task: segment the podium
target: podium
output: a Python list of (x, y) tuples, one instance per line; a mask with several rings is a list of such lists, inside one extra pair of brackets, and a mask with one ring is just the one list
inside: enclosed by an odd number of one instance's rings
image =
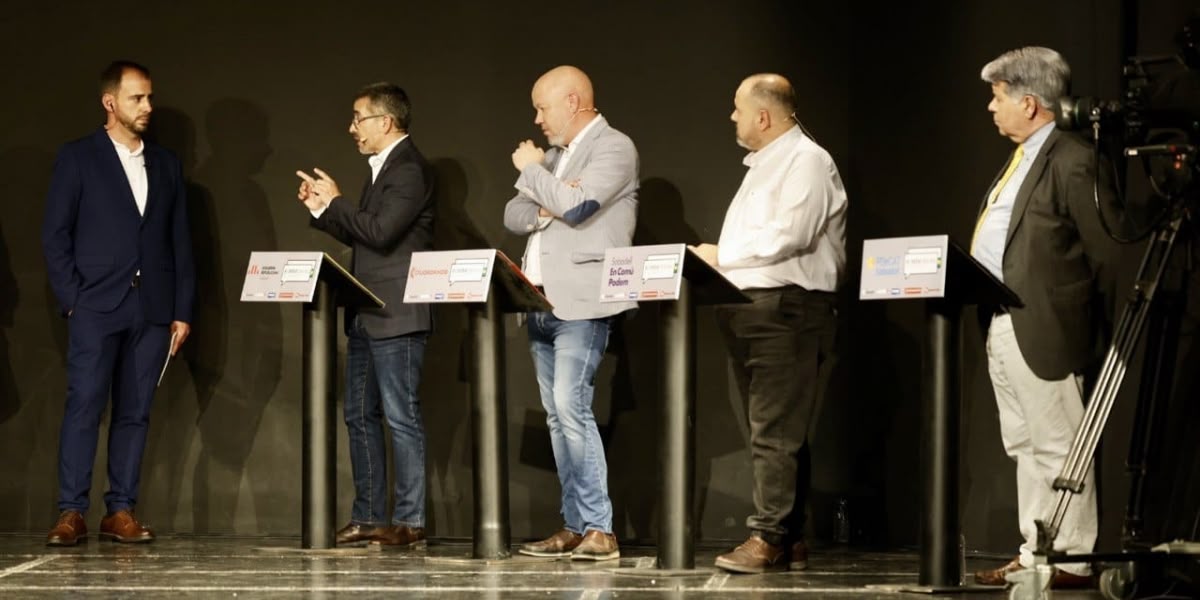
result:
[(384, 303), (327, 254), (320, 252), (252, 252), (241, 298), (242, 302), (302, 302), (302, 373), (302, 543), (303, 549), (326, 549), (334, 547), (336, 528), (336, 420), (337, 306), (383, 308)]
[(747, 303), (751, 300), (712, 267), (690, 250), (685, 251), (683, 273), (678, 299), (664, 305), (662, 312), (662, 336), (663, 391), (660, 418), (660, 517), (657, 565), (659, 569), (676, 570), (693, 569), (695, 565), (694, 491), (695, 487), (695, 418), (696, 409), (695, 376), (696, 355), (695, 332), (695, 306), (702, 305)]
[(962, 308), (973, 303), (1000, 307), (1021, 306), (1019, 298), (984, 267), (945, 235), (865, 240), (859, 300), (923, 299), (925, 303), (926, 335), (923, 358), (921, 394), (923, 501), (923, 514), (920, 538), (920, 565), (918, 585), (899, 587), (901, 591), (924, 593), (957, 593), (975, 591), (997, 591), (994, 587), (964, 585), (964, 566), (959, 515), (959, 460), (962, 394), (961, 385), (961, 345), (960, 328)]
[(747, 303), (751, 300), (712, 267), (682, 244), (609, 249), (606, 253), (601, 301), (665, 301), (661, 313), (662, 340), (660, 346), (663, 382), (659, 420), (659, 496), (660, 500), (657, 568), (664, 570), (692, 570), (695, 564), (694, 491), (695, 467), (695, 363), (695, 306), (700, 305)]
[(413, 253), (404, 303), (467, 303), (471, 363), (469, 371), (471, 394), (470, 406), (473, 447), (473, 481), (474, 489), (472, 557), (478, 559), (509, 558), (511, 541), (507, 465), (507, 410), (506, 406), (503, 313), (512, 312), (549, 311), (552, 307), (545, 297), (523, 275), (517, 265), (496, 249)]

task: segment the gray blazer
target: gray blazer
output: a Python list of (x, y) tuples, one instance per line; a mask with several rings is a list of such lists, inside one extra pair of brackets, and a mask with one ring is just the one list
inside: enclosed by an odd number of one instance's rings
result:
[[(579, 142), (560, 180), (552, 175), (564, 149), (554, 148), (548, 151), (543, 164), (526, 166), (515, 183), (518, 194), (506, 204), (505, 227), (516, 235), (527, 235), (537, 229), (539, 206), (558, 216), (541, 232), (541, 269), (545, 291), (556, 317), (565, 320), (594, 319), (613, 315), (637, 307), (635, 302), (599, 303), (600, 287), (605, 249), (631, 246), (636, 222), (638, 177), (638, 156), (633, 142), (625, 135), (609, 126), (603, 116), (597, 116), (598, 121)], [(576, 187), (567, 184), (579, 181)]]

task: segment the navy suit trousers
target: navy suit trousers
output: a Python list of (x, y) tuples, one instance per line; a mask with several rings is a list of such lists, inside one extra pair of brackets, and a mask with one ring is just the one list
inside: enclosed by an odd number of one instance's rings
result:
[(137, 501), (140, 470), (152, 401), (158, 378), (168, 351), (169, 327), (146, 322), (138, 288), (131, 288), (119, 305), (111, 312), (96, 312), (78, 306), (69, 318), (68, 391), (60, 438), (59, 489), (59, 509), (87, 512), (93, 467), (101, 419), (110, 397), (112, 402), (108, 442), (108, 467), (109, 491), (104, 495), (108, 513), (133, 508)]

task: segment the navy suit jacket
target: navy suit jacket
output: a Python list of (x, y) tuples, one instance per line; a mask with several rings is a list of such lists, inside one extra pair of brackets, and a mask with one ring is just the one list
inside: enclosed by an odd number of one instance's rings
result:
[(433, 330), (431, 311), (429, 304), (407, 304), (403, 302), (412, 252), (430, 250), (433, 244), (434, 222), (434, 172), (409, 136), (391, 150), (374, 183), (368, 177), (358, 206), (342, 196), (333, 199), (319, 219), (311, 219), (310, 224), (353, 248), (352, 274), (387, 304), (384, 308), (347, 308), (344, 313), (346, 334), (350, 333), (354, 316), (359, 316), (368, 337), (379, 339)]
[[(132, 190), (111, 138), (102, 127), (96, 133), (64, 145), (57, 156), (46, 204), (42, 235), (49, 280), (64, 315), (79, 307), (98, 312), (113, 311), (132, 289), (139, 294), (145, 317), (150, 323), (167, 324), (173, 321), (191, 322), (195, 289), (195, 278), (183, 180), (179, 161), (166, 149), (146, 141), (144, 153), (148, 192), (144, 214), (139, 214)], [(134, 276), (140, 270), (140, 287), (130, 287)]]

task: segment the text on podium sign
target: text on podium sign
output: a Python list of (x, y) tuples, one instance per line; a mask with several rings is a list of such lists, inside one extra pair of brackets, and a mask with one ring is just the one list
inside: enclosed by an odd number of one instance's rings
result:
[(312, 300), (324, 254), (320, 252), (256, 252), (251, 253), (242, 290), (241, 302), (308, 302)]
[(667, 245), (638, 246), (606, 249), (601, 286), (600, 302), (612, 302), (674, 300), (678, 298), (682, 278), (685, 244), (665, 244)]
[(949, 239), (948, 235), (938, 235), (864, 240), (860, 289), (860, 300), (878, 300), (916, 298), (943, 298), (945, 294)]
[(487, 302), (492, 271), (496, 258), (496, 249), (413, 252), (405, 290), (404, 303), (446, 303)]

